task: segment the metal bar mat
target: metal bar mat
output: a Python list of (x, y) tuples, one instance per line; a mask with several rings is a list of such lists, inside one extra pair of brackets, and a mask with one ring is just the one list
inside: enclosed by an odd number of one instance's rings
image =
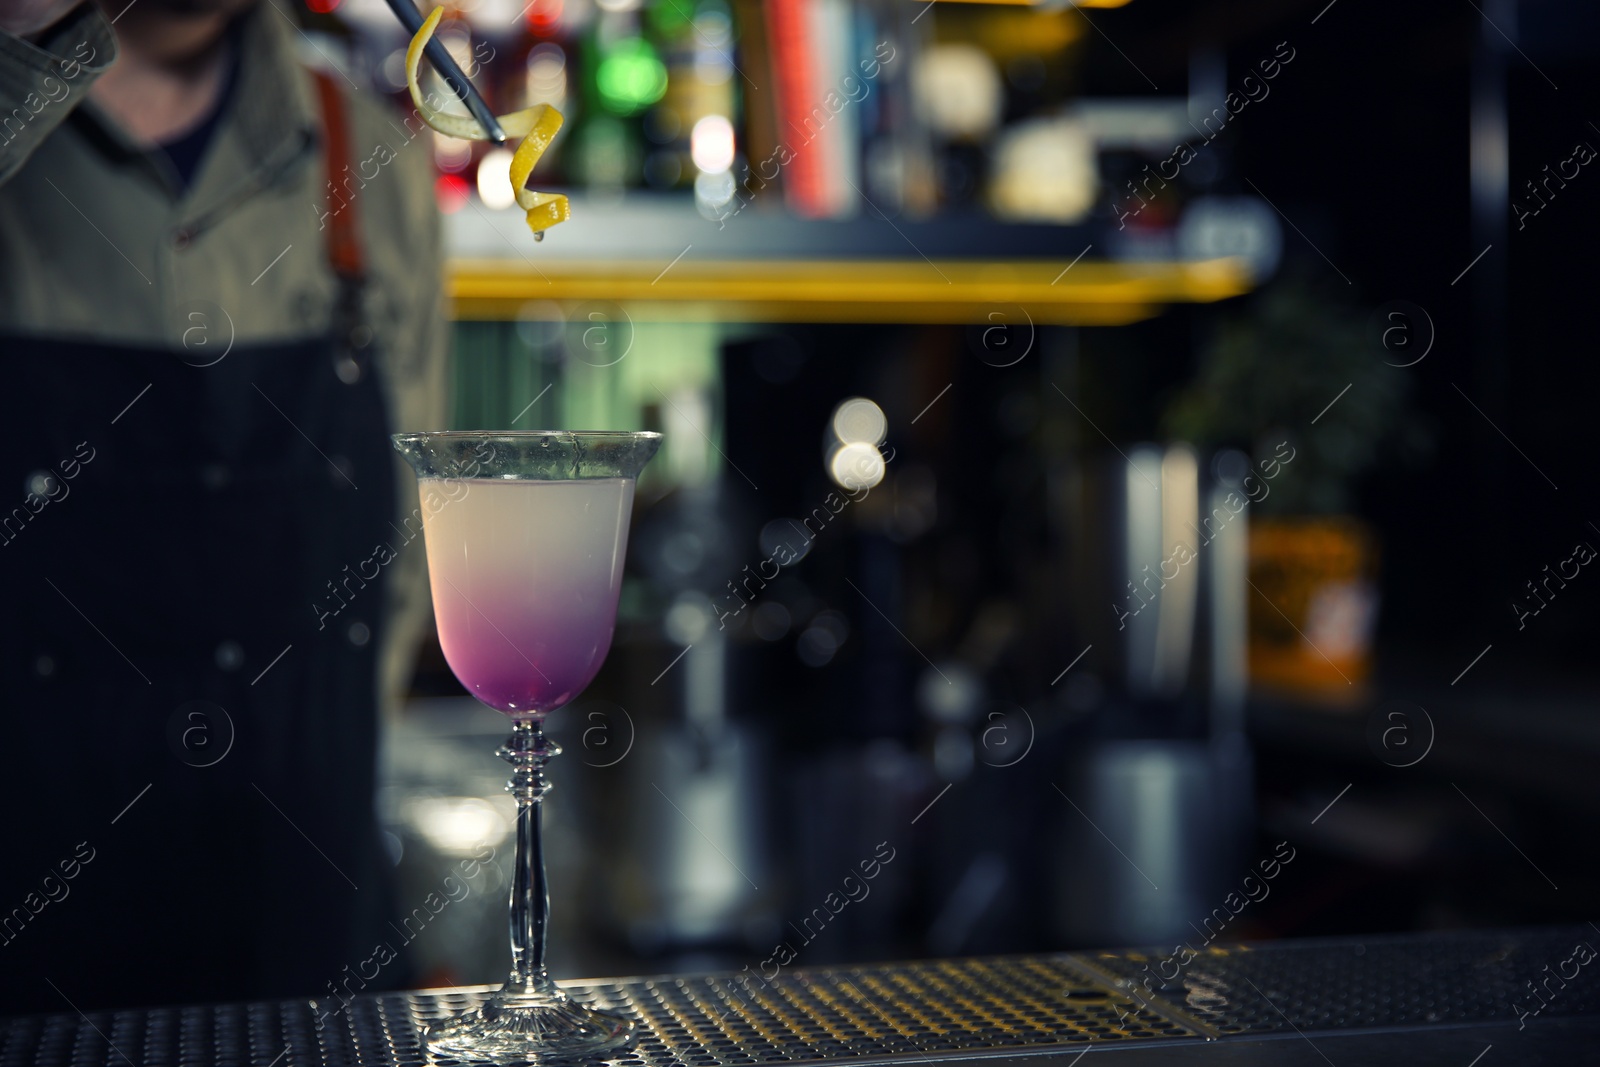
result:
[[(789, 971), (768, 982), (752, 973), (634, 979), (566, 987), (579, 1001), (628, 1013), (640, 1024), (634, 1048), (610, 1061), (620, 1067), (686, 1067), (912, 1060), (1078, 1048), (1104, 1043), (1193, 1042), (1206, 1038), (1297, 1029), (1304, 1032), (1517, 1019), (1519, 1011), (1568, 1016), (1600, 1014), (1600, 980), (1574, 954), (1574, 945), (1600, 941), (1586, 927), (1577, 930), (1206, 947), (1174, 976), (1178, 961), (1165, 953), (1137, 952), (995, 958)], [(441, 992), (26, 1017), (0, 1021), (0, 1067), (420, 1067), (452, 1064), (424, 1053), (419, 1034), (429, 1023), (475, 1005), (485, 990)]]
[[(1600, 965), (1592, 965), (1600, 940), (1592, 927), (1560, 929), (1269, 943), (1210, 947), (1194, 953), (1113, 952), (1080, 957), (1115, 984), (1177, 1008), (1197, 1024), (1228, 1034), (1387, 1028), (1600, 1015)], [(1173, 980), (1165, 979), (1185, 960), (1187, 964)]]

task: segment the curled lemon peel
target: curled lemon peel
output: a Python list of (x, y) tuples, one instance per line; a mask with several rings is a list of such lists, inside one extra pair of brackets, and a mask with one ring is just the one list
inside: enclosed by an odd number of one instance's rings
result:
[[(562, 126), (563, 115), (552, 106), (541, 104), (496, 117), (507, 136), (522, 138), (514, 153), (510, 168), (510, 179), (516, 202), (525, 212), (528, 226), (535, 236), (570, 217), (570, 206), (566, 195), (532, 191), (525, 187), (531, 172)], [(489, 140), (487, 132), (472, 115), (445, 111), (430, 104), (424, 97), (419, 82), (419, 70), (423, 52), (443, 16), (443, 8), (434, 8), (411, 40), (406, 53), (406, 79), (410, 95), (418, 113), (431, 128), (447, 136), (469, 140)]]

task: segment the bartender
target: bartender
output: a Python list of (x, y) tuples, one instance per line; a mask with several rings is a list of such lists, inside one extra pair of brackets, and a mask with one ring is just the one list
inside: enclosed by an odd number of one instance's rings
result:
[[(352, 979), (380, 941), (394, 942), (391, 867), (373, 812), (378, 709), (401, 693), (428, 609), (421, 543), (395, 533), (417, 505), (386, 434), (445, 425), (439, 234), (427, 137), (410, 140), (385, 100), (333, 70), (308, 70), (287, 0), (106, 0), (0, 0), (0, 628), (0, 1012), (67, 1011), (162, 1003), (323, 995), (406, 985), (404, 959)], [(399, 549), (392, 562), (373, 563), (379, 542)]]

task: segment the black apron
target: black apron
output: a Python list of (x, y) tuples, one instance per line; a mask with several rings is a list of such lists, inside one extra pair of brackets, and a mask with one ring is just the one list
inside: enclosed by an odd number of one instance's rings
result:
[[(7, 437), (0, 455), (0, 715), (0, 979), (4, 1012), (78, 1008), (322, 994), (346, 984), (379, 941), (392, 941), (390, 869), (374, 815), (377, 651), (383, 638), (386, 570), (374, 548), (393, 541), (394, 466), (384, 394), (357, 320), (360, 274), (332, 254), (345, 283), (336, 339), (236, 349), (209, 367), (217, 347), (169, 351), (42, 339), (0, 339), (0, 424)], [(399, 960), (362, 982), (370, 989), (403, 987), (410, 977)]]

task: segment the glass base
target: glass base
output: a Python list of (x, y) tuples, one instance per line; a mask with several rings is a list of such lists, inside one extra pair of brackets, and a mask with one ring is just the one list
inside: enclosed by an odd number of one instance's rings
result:
[(583, 1007), (552, 984), (540, 989), (517, 991), (510, 983), (480, 1007), (431, 1026), (424, 1037), (429, 1051), (440, 1057), (503, 1064), (544, 1064), (622, 1049), (632, 1044), (635, 1024), (626, 1017)]

